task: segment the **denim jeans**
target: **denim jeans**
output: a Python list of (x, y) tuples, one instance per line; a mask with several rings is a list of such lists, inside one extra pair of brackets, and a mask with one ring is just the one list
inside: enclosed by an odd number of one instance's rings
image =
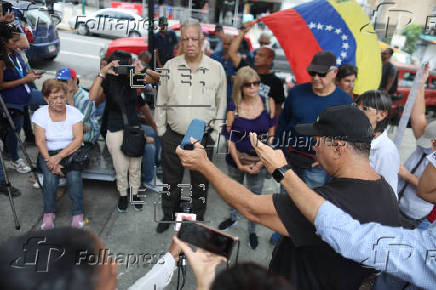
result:
[(155, 162), (154, 161), (155, 153), (156, 149), (154, 144), (146, 144), (145, 147), (144, 153), (142, 159), (142, 178), (145, 183), (151, 183), (153, 179), (154, 175), (154, 166)]
[[(41, 166), (43, 173), (43, 193), (44, 213), (56, 213), (56, 193), (58, 188), (60, 176), (52, 173), (48, 168), (42, 156), (43, 155), (38, 154), (38, 161)], [(72, 204), (72, 215), (83, 214), (83, 184), (81, 175), (81, 171), (77, 171), (73, 170), (66, 173), (67, 185), (67, 190), (69, 194)]]
[(155, 143), (154, 145), (155, 147), (154, 164), (157, 166), (159, 166), (159, 161), (158, 159), (161, 145), (160, 144), (160, 139), (157, 134), (156, 132), (151, 126), (145, 125), (142, 124), (141, 127), (145, 131), (145, 135), (153, 138)]
[[(241, 184), (244, 184), (244, 178), (246, 178), (247, 184), (247, 188), (255, 194), (260, 196), (262, 193), (262, 189), (266, 175), (264, 167), (258, 174), (250, 174), (243, 172), (232, 166), (228, 165), (228, 176), (237, 181)], [(234, 221), (238, 219), (239, 212), (234, 208), (230, 208), (230, 218)], [(255, 223), (248, 221), (248, 233), (255, 233)]]

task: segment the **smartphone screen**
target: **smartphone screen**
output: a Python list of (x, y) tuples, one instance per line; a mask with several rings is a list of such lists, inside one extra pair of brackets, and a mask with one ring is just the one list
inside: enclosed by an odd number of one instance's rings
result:
[(232, 236), (225, 234), (213, 229), (204, 226), (199, 224), (193, 223), (182, 223), (180, 230), (177, 237), (181, 240), (215, 254), (226, 257), (228, 259), (230, 258), (232, 251), (234, 245), (236, 241)]
[(2, 8), (3, 14), (4, 15), (8, 13), (12, 12), (12, 4), (7, 2), (3, 2), (2, 4)]

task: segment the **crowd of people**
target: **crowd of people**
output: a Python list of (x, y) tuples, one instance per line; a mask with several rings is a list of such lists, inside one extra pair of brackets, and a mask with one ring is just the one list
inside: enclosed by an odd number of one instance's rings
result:
[[(155, 39), (158, 66), (169, 73), (160, 76), (150, 69), (151, 54), (143, 51), (135, 61), (129, 53), (116, 50), (110, 57), (101, 60), (99, 72), (89, 90), (80, 87), (77, 72), (72, 68), (61, 68), (54, 79), (45, 80), (41, 92), (29, 86), (42, 75), (30, 70), (19, 52), (22, 34), (15, 26), (0, 22), (0, 92), (13, 117), (17, 132), (21, 130), (28, 105), (43, 105), (32, 114), (33, 133), (38, 151), (37, 164), (43, 175), (43, 218), (41, 226), (50, 242), (69, 245), (71, 251), (66, 256), (73, 260), (72, 251), (81, 246), (95, 252), (104, 246), (97, 236), (80, 229), (84, 226), (82, 169), (78, 156), (103, 140), (112, 158), (119, 196), (117, 210), (121, 213), (127, 211), (131, 194), (135, 211), (144, 210), (138, 192), (141, 185), (161, 193), (163, 217), (156, 230), (158, 234), (166, 231), (180, 209), (184, 168), (190, 169), (191, 209), (199, 222), (205, 219), (210, 184), (229, 206), (229, 216), (223, 216), (218, 228), (225, 231), (236, 225), (240, 214), (248, 220), (249, 245), (254, 251), (259, 243), (254, 226), (258, 224), (274, 230), (271, 241), (275, 246), (268, 272), (256, 265), (239, 265), (215, 277), (215, 267), (225, 259), (194, 251), (175, 237), (164, 266), (157, 265), (130, 289), (151, 289), (153, 279), (169, 282), (181, 250), (185, 253), (198, 280), (197, 289), (250, 289), (257, 285), (262, 289), (391, 289), (430, 288), (436, 284), (436, 271), (426, 260), (424, 251), (435, 247), (433, 216), (436, 200), (436, 121), (426, 121), (424, 88), (429, 72), (428, 64), (419, 81), (419, 91), (409, 120), (416, 140), (416, 151), (401, 165), (398, 149), (387, 135), (395, 76), (395, 70), (390, 62), (391, 48), (382, 52), (383, 67), (380, 88), (357, 95), (353, 94), (354, 81), (358, 76), (358, 68), (350, 65), (336, 66), (336, 56), (327, 50), (316, 53), (307, 69), (312, 81), (294, 86), (285, 96), (283, 81), (273, 73), (274, 50), (270, 46), (269, 35), (263, 33), (259, 39), (260, 47), (246, 56), (238, 52), (249, 27), (243, 27), (237, 36), (226, 35), (218, 25), (219, 46), (210, 56), (204, 52), (204, 38), (199, 22), (190, 18), (182, 24), (180, 40), (168, 28), (168, 22), (161, 17)], [(51, 289), (79, 275), (77, 286), (87, 284), (90, 289), (115, 289), (117, 268), (109, 261), (95, 268), (78, 265), (66, 276), (59, 267), (49, 280), (31, 273), (22, 289)], [(395, 268), (384, 268), (368, 258), (371, 247), (387, 232), (397, 241), (410, 242), (418, 253), (404, 264), (394, 258)], [(65, 178), (72, 206), (72, 229), (55, 229), (56, 193), (61, 178)], [(17, 172), (26, 173), (32, 169), (18, 155), (16, 133), (10, 131), (3, 139), (3, 152), (8, 154)], [(208, 125), (203, 140), (191, 140), (195, 150), (182, 150), (180, 145), (193, 118), (200, 118)], [(220, 133), (227, 141), (226, 174), (213, 164), (213, 147)], [(118, 69), (121, 65), (133, 65), (136, 73), (145, 72), (147, 86), (141, 89), (131, 88), (129, 76)], [(146, 144), (133, 153), (128, 150), (125, 143), (130, 131), (141, 127)], [(19, 251), (20, 237), (6, 244), (0, 251), (2, 273), (8, 256)], [(280, 193), (267, 195), (262, 192), (263, 184), (270, 174), (280, 185)], [(2, 274), (0, 284), (18, 290), (22, 279)], [(153, 181), (155, 166), (162, 168), (162, 180)], [(12, 195), (19, 196), (19, 191), (12, 187)], [(179, 55), (172, 54), (178, 44)], [(3, 185), (0, 192), (9, 194)]]

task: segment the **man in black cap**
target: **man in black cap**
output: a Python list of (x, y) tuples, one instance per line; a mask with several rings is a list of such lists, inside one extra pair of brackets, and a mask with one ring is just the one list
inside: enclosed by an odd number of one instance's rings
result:
[(159, 32), (155, 33), (154, 38), (154, 43), (157, 50), (157, 57), (156, 61), (158, 67), (163, 67), (167, 60), (174, 58), (174, 50), (178, 40), (176, 35), (174, 31), (168, 29), (168, 21), (166, 17), (160, 17), (158, 23), (160, 28)]
[[(302, 214), (287, 194), (255, 195), (242, 185), (227, 176), (210, 162), (202, 146), (196, 144), (194, 151), (186, 151), (178, 147), (176, 151), (184, 167), (198, 171), (206, 177), (225, 201), (251, 221), (261, 224), (279, 233), (283, 236), (274, 250), (269, 268), (273, 272), (287, 278), (296, 289), (357, 289), (370, 278), (374, 271), (364, 267), (335, 253), (334, 249), (317, 237), (315, 228)], [(387, 182), (370, 167), (369, 160), (370, 146), (373, 134), (371, 124), (364, 113), (350, 104), (326, 108), (315, 123), (297, 127), (297, 131), (306, 135), (313, 135), (317, 141), (314, 147), (319, 163), (333, 178), (328, 184), (313, 189), (320, 195), (362, 223), (373, 222), (391, 226), (399, 226), (398, 208), (394, 192)], [(291, 183), (299, 185), (297, 195), (309, 189), (287, 163), (281, 150), (275, 150), (277, 163), (273, 166), (261, 156), (262, 160), (275, 180), (283, 185)], [(250, 132), (252, 145), (258, 150), (256, 135)]]

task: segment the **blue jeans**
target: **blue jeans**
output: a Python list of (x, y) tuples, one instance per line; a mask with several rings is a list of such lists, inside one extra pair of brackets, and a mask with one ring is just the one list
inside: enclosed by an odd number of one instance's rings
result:
[(160, 144), (160, 139), (156, 132), (151, 126), (145, 125), (142, 124), (141, 127), (145, 131), (145, 135), (153, 138), (155, 143), (154, 145), (155, 147), (154, 164), (157, 166), (159, 166), (159, 162), (158, 158), (160, 150), (161, 145)]
[[(230, 177), (238, 182), (243, 185), (244, 183), (244, 178), (246, 178), (247, 184), (247, 188), (255, 194), (260, 196), (262, 193), (262, 189), (266, 175), (264, 167), (258, 174), (249, 174), (241, 171), (231, 165), (227, 165), (228, 169), (228, 173), (229, 177)], [(230, 208), (230, 217), (233, 221), (237, 220), (239, 214), (237, 210), (233, 208)], [(257, 224), (250, 221), (248, 223), (248, 233), (255, 233), (255, 225)]]
[(154, 166), (155, 162), (154, 161), (155, 153), (156, 149), (154, 144), (146, 144), (145, 147), (144, 153), (142, 159), (142, 177), (144, 182), (147, 183), (151, 183), (153, 179), (154, 175)]
[[(6, 147), (9, 155), (13, 162), (19, 160), (18, 149), (18, 141), (13, 131), (10, 129), (6, 137)], [(31, 98), (27, 104), (28, 105), (44, 105), (48, 104), (44, 101), (41, 91), (35, 89), (31, 89)], [(14, 114), (13, 121), (16, 128), (16, 132), (19, 134), (23, 126), (24, 122), (24, 116), (21, 114)], [(20, 111), (24, 111), (24, 105), (7, 104), (8, 108), (14, 108)]]
[[(38, 154), (38, 161), (40, 165), (43, 172), (43, 193), (44, 213), (56, 213), (56, 193), (58, 188), (60, 176), (52, 173), (48, 168), (42, 156), (43, 155)], [(83, 184), (81, 175), (81, 171), (72, 170), (72, 171), (67, 172), (66, 176), (67, 182), (67, 188), (72, 204), (72, 215), (83, 214)]]

